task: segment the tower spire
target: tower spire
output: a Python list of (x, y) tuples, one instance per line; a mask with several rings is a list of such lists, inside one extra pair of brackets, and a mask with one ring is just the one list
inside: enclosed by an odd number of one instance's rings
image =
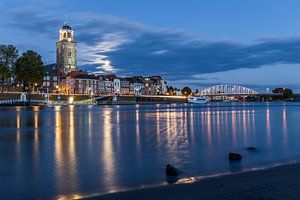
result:
[(65, 14), (64, 25), (68, 25), (67, 14)]

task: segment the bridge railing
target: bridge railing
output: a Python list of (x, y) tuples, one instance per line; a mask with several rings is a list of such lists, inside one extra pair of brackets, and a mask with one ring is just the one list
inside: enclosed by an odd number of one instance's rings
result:
[(19, 99), (8, 99), (4, 100), (0, 100), (0, 105), (8, 105), (6, 104), (12, 105), (18, 103), (46, 103), (46, 101), (44, 100), (34, 99), (26, 100), (26, 101)]

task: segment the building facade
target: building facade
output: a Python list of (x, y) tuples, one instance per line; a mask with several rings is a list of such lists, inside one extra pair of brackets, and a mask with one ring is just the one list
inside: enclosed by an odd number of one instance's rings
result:
[(74, 71), (67, 74), (66, 77), (61, 80), (60, 88), (62, 93), (69, 94), (74, 94), (93, 95), (97, 95), (99, 92), (99, 79), (93, 74), (88, 74), (87, 72), (83, 71)]
[(59, 32), (59, 40), (56, 44), (56, 63), (59, 69), (65, 73), (63, 74), (68, 74), (68, 73), (73, 71), (77, 71), (77, 57), (76, 42), (74, 39), (74, 33), (72, 29), (69, 25), (68, 22), (65, 21), (64, 25), (62, 27)]

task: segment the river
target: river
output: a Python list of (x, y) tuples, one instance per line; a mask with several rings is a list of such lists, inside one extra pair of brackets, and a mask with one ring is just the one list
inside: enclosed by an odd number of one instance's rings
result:
[[(212, 175), (221, 173), (234, 172), (298, 160), (300, 156), (300, 134), (299, 130), (300, 104), (296, 103), (212, 103), (204, 106), (187, 104), (156, 105), (100, 106), (14, 107), (0, 107), (0, 199), (66, 199), (144, 187), (156, 185), (167, 184), (164, 172), (165, 166), (169, 163), (184, 171), (187, 177)], [(238, 164), (230, 164), (227, 157), (229, 152), (235, 152), (243, 154), (243, 161)], [(257, 149), (254, 153), (243, 148), (254, 145)]]

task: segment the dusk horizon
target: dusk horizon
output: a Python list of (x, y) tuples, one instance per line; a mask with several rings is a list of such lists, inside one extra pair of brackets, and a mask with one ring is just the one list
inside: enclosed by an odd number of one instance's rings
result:
[[(282, 3), (271, 3), (271, 1), (257, 1), (245, 2), (231, 1), (231, 3), (208, 1), (192, 1), (185, 3), (170, 1), (161, 2), (157, 1), (146, 2), (130, 1), (125, 5), (118, 5), (118, 1), (103, 2), (97, 1), (90, 1), (84, 4), (80, 1), (65, 2), (57, 1), (19, 0), (11, 1), (5, 0), (0, 3), (1, 28), (0, 42), (4, 44), (13, 44), (22, 52), (29, 49), (39, 52), (42, 56), (44, 63), (49, 64), (55, 63), (55, 44), (57, 40), (58, 30), (63, 24), (66, 18), (74, 30), (74, 36), (78, 44), (78, 66), (84, 70), (106, 74), (115, 73), (121, 76), (148, 75), (162, 75), (167, 81), (170, 86), (182, 88), (187, 85), (193, 89), (203, 89), (209, 86), (221, 84), (236, 84), (248, 87), (263, 93), (267, 88), (271, 90), (277, 87), (284, 87), (291, 88), (296, 92), (300, 92), (300, 81), (297, 75), (300, 71), (300, 56), (298, 56), (300, 49), (300, 23), (295, 19), (300, 18), (296, 8), (300, 6), (297, 1), (286, 1)], [(290, 12), (280, 12), (286, 10)]]
[(0, 194), (2, 200), (78, 200), (213, 200), (294, 200), (300, 198), (300, 136), (299, 132), (300, 102), (300, 0), (279, 1), (269, 0), (188, 0), (125, 0), (0, 0)]

